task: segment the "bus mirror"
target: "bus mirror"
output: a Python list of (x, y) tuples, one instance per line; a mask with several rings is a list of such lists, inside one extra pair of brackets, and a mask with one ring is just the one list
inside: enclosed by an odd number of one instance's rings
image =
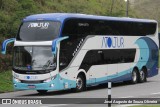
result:
[(15, 38), (11, 38), (6, 40), (2, 43), (2, 48), (1, 52), (2, 54), (6, 54), (6, 48), (9, 42), (10, 43), (15, 41)]
[(52, 54), (55, 55), (56, 55), (57, 51), (57, 44), (63, 40), (70, 38), (67, 36), (64, 37), (61, 37), (53, 40), (52, 43)]

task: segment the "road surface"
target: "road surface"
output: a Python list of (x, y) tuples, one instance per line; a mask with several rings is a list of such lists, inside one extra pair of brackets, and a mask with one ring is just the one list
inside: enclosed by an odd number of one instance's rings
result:
[[(123, 83), (117, 83), (113, 84), (112, 91), (112, 98), (160, 98), (160, 74), (156, 76), (151, 78), (148, 78), (148, 81), (144, 83), (140, 83), (132, 85), (133, 84)], [(78, 93), (74, 93), (69, 90), (61, 91), (57, 91), (55, 92), (51, 91), (49, 92), (45, 95), (41, 95), (39, 94), (35, 91), (28, 90), (26, 91), (17, 91), (8, 93), (4, 93), (0, 94), (0, 98), (107, 98), (108, 94), (107, 93), (107, 85), (104, 84), (104, 85), (89, 87), (86, 91)], [(73, 104), (53, 104), (51, 105), (36, 105), (38, 107), (75, 107), (93, 107), (102, 106), (106, 107), (106, 105), (90, 105), (90, 106), (82, 104), (77, 105)], [(35, 105), (32, 105), (33, 106), (35, 107)], [(4, 104), (3, 107), (5, 107)], [(6, 107), (8, 107), (7, 105)]]

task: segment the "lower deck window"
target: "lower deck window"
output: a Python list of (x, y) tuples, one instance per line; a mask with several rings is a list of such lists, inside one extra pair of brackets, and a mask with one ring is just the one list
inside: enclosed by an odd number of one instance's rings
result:
[(111, 64), (122, 63), (127, 63), (134, 62), (135, 57), (136, 49), (112, 49), (108, 50), (92, 50), (88, 51), (84, 58), (80, 67), (81, 68), (88, 68), (93, 65)]

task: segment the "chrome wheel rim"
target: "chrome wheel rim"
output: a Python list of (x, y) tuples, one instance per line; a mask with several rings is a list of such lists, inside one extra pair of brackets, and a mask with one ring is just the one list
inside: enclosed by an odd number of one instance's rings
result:
[(145, 76), (144, 71), (141, 71), (140, 74), (141, 80), (144, 80)]
[(76, 81), (77, 87), (79, 89), (81, 89), (83, 84), (83, 82), (81, 78), (79, 76)]
[(132, 75), (132, 76), (134, 83), (137, 79), (137, 75), (135, 71), (134, 71)]

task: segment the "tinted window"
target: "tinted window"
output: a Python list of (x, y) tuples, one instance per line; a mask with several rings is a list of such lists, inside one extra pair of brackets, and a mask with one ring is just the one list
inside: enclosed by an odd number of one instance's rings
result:
[[(79, 36), (84, 37), (88, 35), (116, 35), (138, 36), (142, 36), (151, 35), (155, 33), (157, 24), (156, 23), (146, 22), (132, 22), (122, 21), (104, 20), (98, 20), (80, 19), (70, 19), (65, 22), (64, 27), (62, 34), (65, 35), (67, 35), (73, 38), (78, 38)], [(75, 35), (76, 34), (78, 35)]]
[(73, 38), (69, 38), (63, 41), (61, 41), (60, 48), (60, 57), (59, 55), (60, 60), (59, 58), (60, 63), (67, 63), (63, 66), (61, 66), (59, 67), (60, 71), (69, 65), (69, 64), (80, 48), (80, 47), (82, 44), (84, 39), (83, 38), (71, 39)]
[(59, 35), (60, 23), (61, 22), (45, 21), (37, 21), (33, 22), (26, 22), (22, 23), (22, 24), (20, 28), (19, 32), (16, 39), (18, 40), (25, 41), (47, 41), (52, 40), (58, 36)]
[(109, 50), (91, 50), (87, 52), (82, 62), (80, 67), (81, 69), (85, 69), (87, 72), (89, 68), (93, 65), (97, 65), (110, 64), (123, 63), (127, 63), (134, 62), (135, 57), (136, 49), (113, 49)]
[(136, 49), (116, 49), (114, 50), (107, 50), (103, 51), (104, 55), (104, 59), (106, 64), (122, 63), (126, 63), (133, 62), (134, 61)]

